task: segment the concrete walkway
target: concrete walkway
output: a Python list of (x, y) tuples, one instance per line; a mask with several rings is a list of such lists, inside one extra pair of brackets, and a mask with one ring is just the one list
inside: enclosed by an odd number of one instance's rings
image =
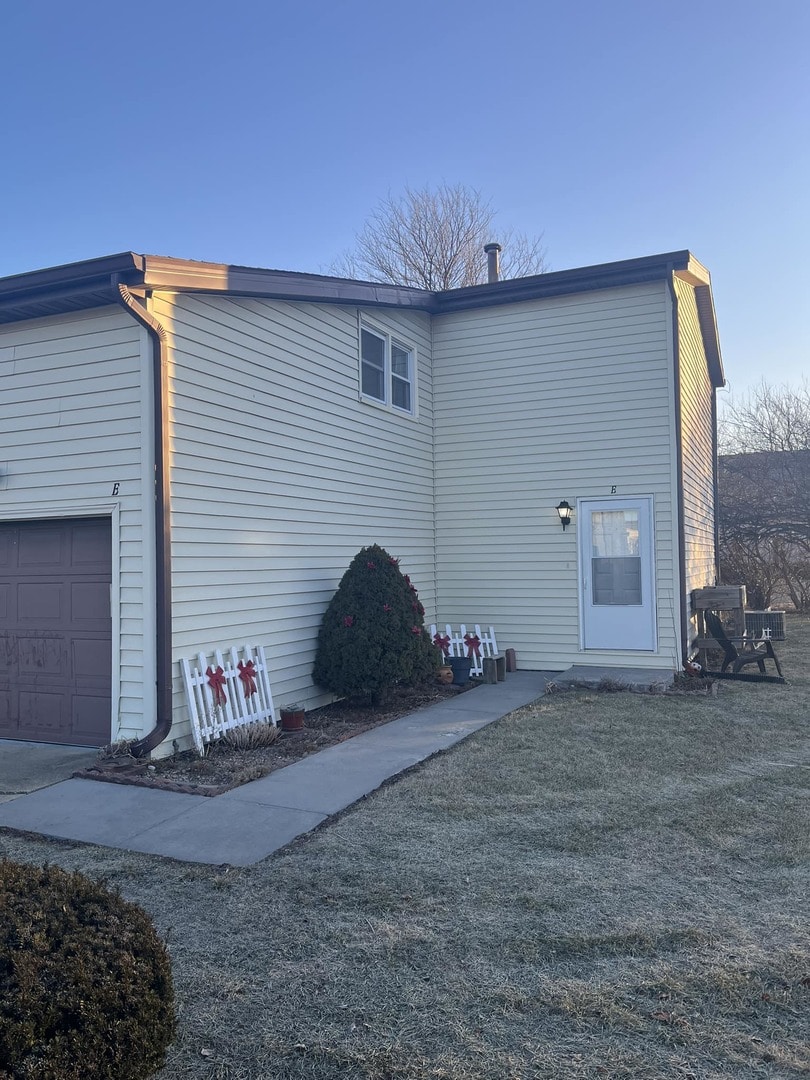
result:
[(549, 676), (548, 680), (561, 689), (596, 689), (603, 683), (607, 683), (614, 689), (622, 689), (634, 692), (646, 693), (663, 692), (673, 684), (675, 673), (673, 668), (624, 668), (581, 664), (573, 666), (563, 672)]
[(510, 672), (505, 682), (481, 686), (474, 690), (385, 724), (214, 798), (71, 778), (0, 804), (0, 826), (49, 836), (206, 864), (246, 866), (260, 861), (378, 788), (384, 782), (542, 695), (548, 678), (539, 672)]
[(20, 796), (51, 785), (70, 777), (77, 770), (88, 767), (96, 761), (97, 753), (95, 749), (49, 744), (0, 740), (0, 803), (8, 802)]

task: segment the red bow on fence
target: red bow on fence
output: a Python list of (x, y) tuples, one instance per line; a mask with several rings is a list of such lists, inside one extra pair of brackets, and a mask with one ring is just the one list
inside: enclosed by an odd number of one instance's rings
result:
[(225, 705), (227, 701), (225, 690), (226, 679), (222, 666), (217, 666), (216, 670), (212, 670), (212, 666), (208, 666), (206, 670), (206, 675), (208, 678), (208, 684), (211, 688), (213, 692), (214, 702), (215, 706)]
[(443, 635), (437, 632), (434, 636), (433, 639), (434, 644), (438, 647), (443, 654), (447, 655), (449, 652), (451, 641), (450, 637), (447, 635)]
[(245, 697), (248, 698), (257, 692), (256, 679), (257, 672), (254, 666), (254, 662), (250, 659), (246, 664), (241, 661), (237, 664), (239, 671), (239, 678), (243, 684)]
[(480, 639), (477, 634), (472, 634), (466, 633), (463, 640), (467, 648), (467, 655), (469, 658), (476, 657), (480, 657)]

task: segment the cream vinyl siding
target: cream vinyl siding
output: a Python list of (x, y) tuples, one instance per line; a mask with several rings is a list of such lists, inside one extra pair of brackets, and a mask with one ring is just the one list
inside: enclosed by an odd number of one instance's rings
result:
[[(560, 670), (575, 662), (680, 666), (677, 638), (678, 573), (675, 555), (673, 381), (670, 356), (671, 331), (666, 284), (655, 283), (458, 313), (434, 319), (434, 384), (436, 443), (437, 604), (440, 621), (493, 623), (501, 648), (514, 647), (521, 667)], [(658, 653), (580, 651), (578, 558), (576, 521), (563, 533), (555, 507), (562, 498), (575, 506), (577, 498), (616, 496), (653, 495), (654, 504)]]
[(149, 486), (151, 482), (150, 352), (145, 333), (125, 311), (110, 307), (0, 327), (0, 459), (2, 463), (0, 511), (3, 520), (109, 516), (113, 518), (113, 702), (112, 739), (138, 738), (154, 725), (154, 692), (144, 688), (154, 687), (154, 604), (152, 588), (153, 517)]
[[(715, 584), (714, 479), (714, 437), (713, 390), (708, 372), (693, 287), (675, 277), (674, 281), (677, 300), (680, 390), (680, 432), (682, 451), (682, 472), (685, 564), (687, 599), (692, 590)], [(692, 624), (690, 632), (694, 638), (696, 627)]]
[[(317, 635), (323, 613), (351, 559), (363, 545), (379, 543), (401, 559), (430, 614), (434, 608), (432, 406), (430, 387), (430, 325), (427, 315), (375, 310), (362, 315), (416, 350), (418, 417), (398, 413), (359, 400), (359, 316), (357, 308), (208, 295), (159, 294), (153, 297), (151, 309), (168, 331), (171, 348), (173, 659), (246, 641), (265, 645), (276, 703), (298, 700), (310, 707), (328, 700), (310, 681)], [(175, 716), (182, 721), (186, 712), (180, 685), (175, 681)]]

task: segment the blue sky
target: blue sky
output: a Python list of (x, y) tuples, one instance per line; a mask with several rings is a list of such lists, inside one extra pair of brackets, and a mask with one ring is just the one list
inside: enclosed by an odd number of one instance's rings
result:
[(165, 0), (123, 6), (95, 0), (31, 0), (5, 9), (0, 22), (3, 117), (0, 180), (0, 276), (125, 250), (320, 273), (347, 248), (378, 200), (405, 187), (460, 182), (477, 189), (497, 207), (502, 226), (544, 235), (552, 270), (689, 248), (711, 270), (726, 374), (735, 394), (760, 380), (797, 383), (808, 370), (810, 271), (810, 4), (805, 0), (682, 0), (676, 5), (647, 0), (488, 0), (413, 0), (398, 4), (360, 0), (231, 0), (226, 4)]

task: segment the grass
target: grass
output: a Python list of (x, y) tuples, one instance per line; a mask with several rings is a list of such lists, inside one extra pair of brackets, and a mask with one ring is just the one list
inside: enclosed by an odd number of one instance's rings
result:
[(796, 1078), (810, 1074), (809, 814), (810, 619), (793, 619), (780, 652), (789, 685), (722, 683), (717, 695), (558, 694), (517, 712), (399, 780), (264, 864), (243, 870), (189, 866), (151, 857), (1, 834), (0, 851), (28, 862), (49, 861), (104, 877), (146, 908), (170, 942), (181, 1025), (162, 1077), (208, 1080), (423, 1080), (522, 1080)]

